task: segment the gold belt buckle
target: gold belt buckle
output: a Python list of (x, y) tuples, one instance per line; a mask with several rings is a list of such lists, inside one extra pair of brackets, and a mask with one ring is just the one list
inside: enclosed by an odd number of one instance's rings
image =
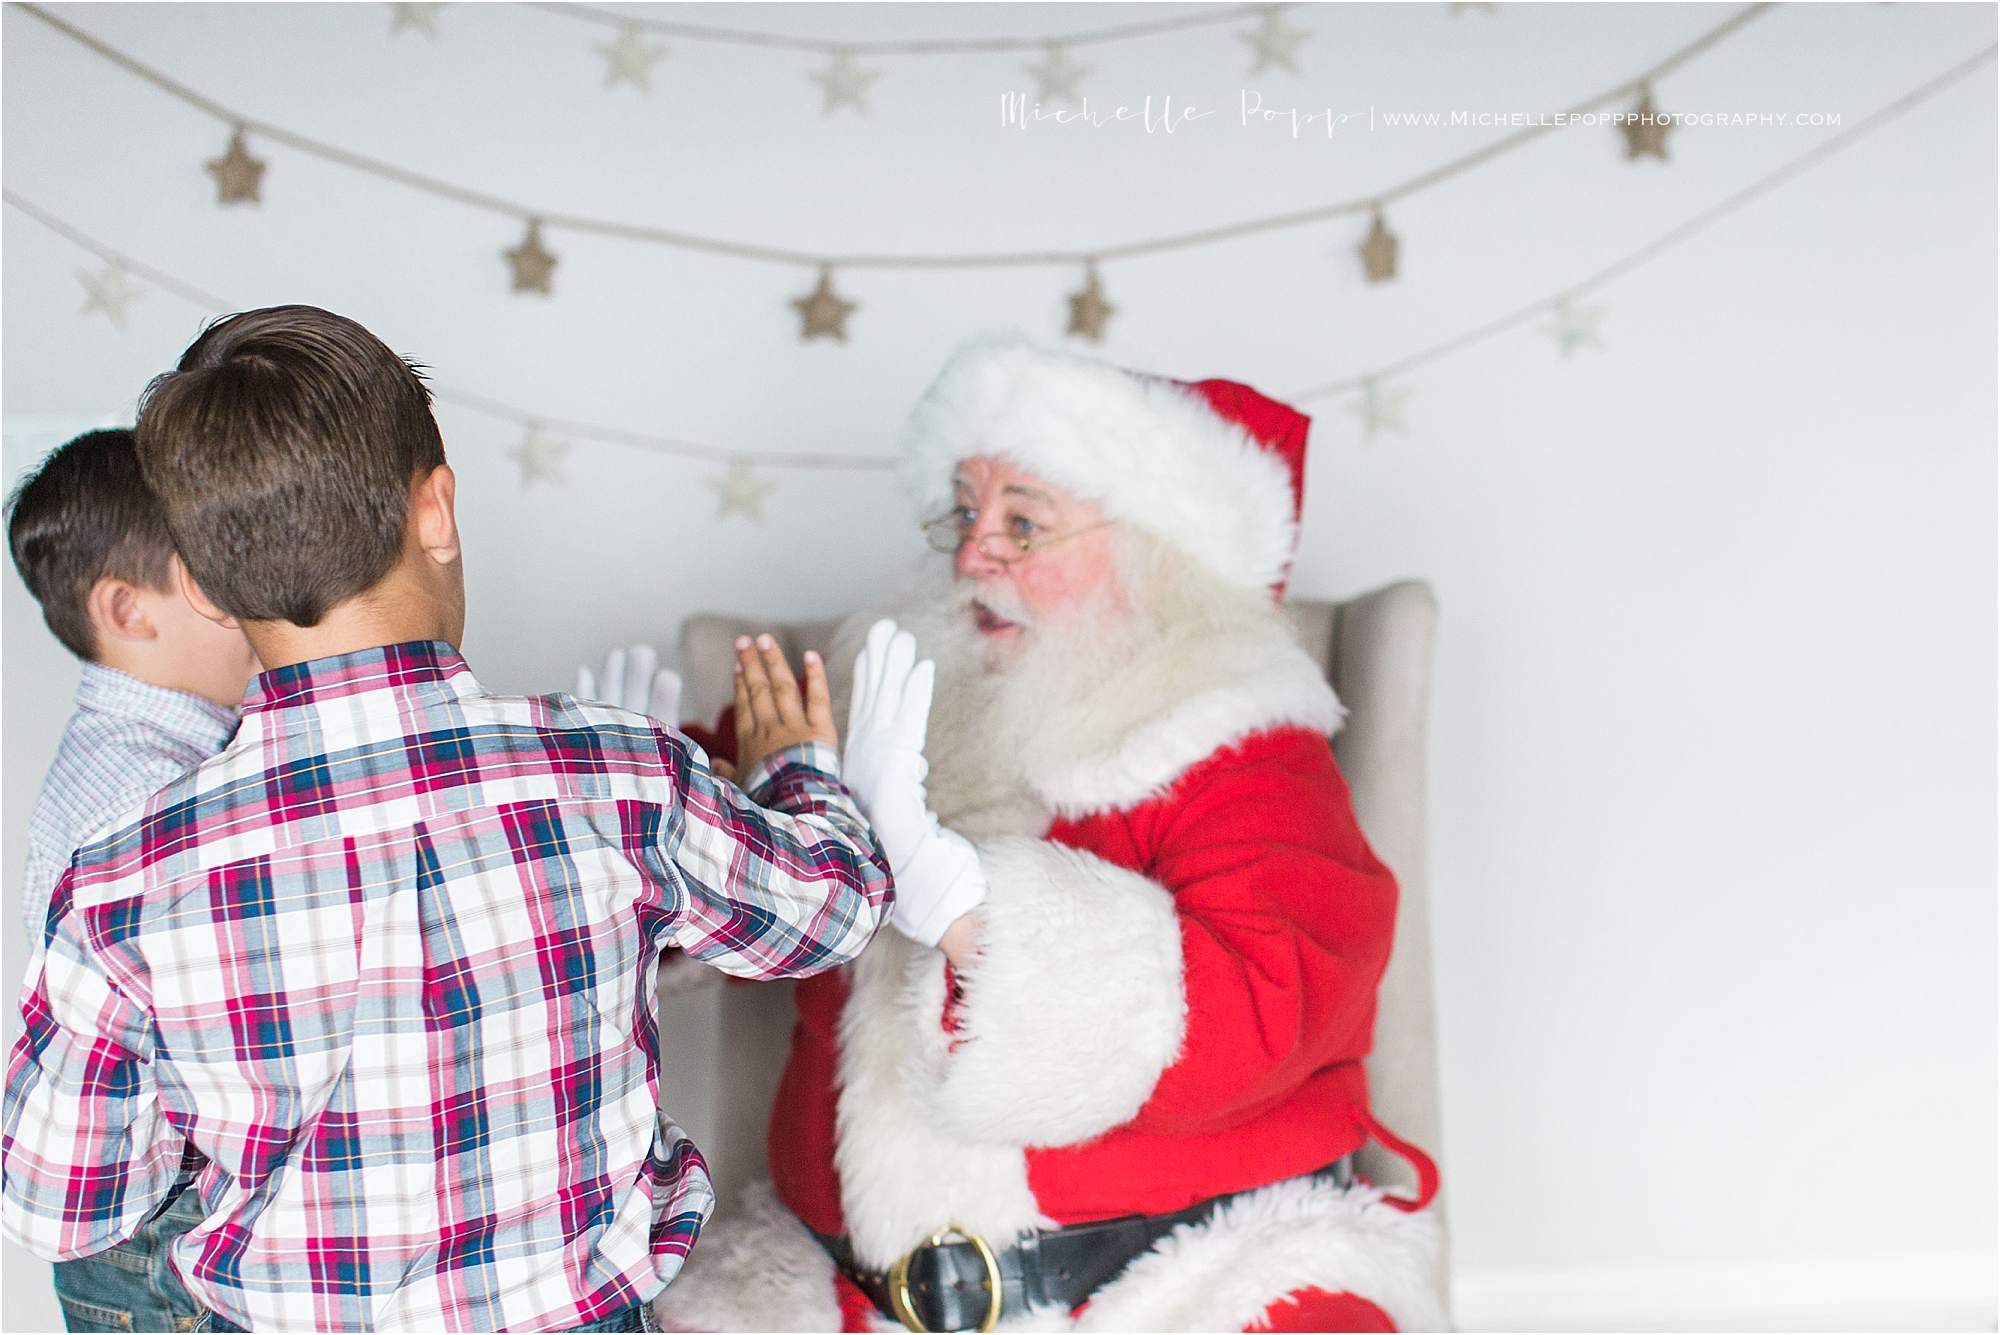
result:
[[(983, 1334), (995, 1330), (1001, 1314), (1003, 1299), (1003, 1286), (995, 1254), (984, 1238), (953, 1221), (929, 1236), (923, 1246), (939, 1247), (956, 1237), (973, 1245), (984, 1266), (989, 1298), (987, 1310), (977, 1330)], [(913, 1306), (908, 1283), (908, 1272), (914, 1248), (894, 1261), (889, 1273), (891, 1304), (896, 1316), (909, 1331), (928, 1332)]]

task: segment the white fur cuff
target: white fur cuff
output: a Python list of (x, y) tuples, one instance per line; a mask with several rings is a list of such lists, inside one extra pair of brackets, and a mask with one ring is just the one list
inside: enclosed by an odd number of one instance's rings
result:
[(944, 1130), (966, 1139), (1021, 1146), (1066, 1146), (1132, 1119), (1178, 1054), (1185, 1033), (1186, 1005), (1180, 932), (1171, 894), (1156, 883), (1089, 854), (1040, 839), (996, 839), (979, 849), (991, 889), (980, 914), (979, 960), (962, 975), (964, 995), (957, 1034), (944, 1033), (933, 1020), (924, 1044), (934, 1070), (924, 1093)]

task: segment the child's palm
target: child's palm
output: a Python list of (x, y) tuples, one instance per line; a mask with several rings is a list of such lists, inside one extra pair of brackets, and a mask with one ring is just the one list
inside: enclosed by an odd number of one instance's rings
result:
[(738, 640), (735, 679), (735, 718), (738, 744), (737, 761), (739, 772), (747, 774), (766, 757), (786, 747), (812, 740), (835, 746), (838, 740), (823, 663), (815, 653), (805, 654), (805, 681), (803, 691), (773, 637), (762, 635), (754, 644), (746, 637)]

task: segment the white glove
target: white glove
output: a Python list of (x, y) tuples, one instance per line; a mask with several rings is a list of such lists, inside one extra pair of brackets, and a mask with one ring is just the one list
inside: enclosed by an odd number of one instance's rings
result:
[(934, 683), (934, 663), (916, 663), (914, 638), (886, 618), (872, 626), (856, 663), (841, 777), (868, 817), (889, 860), (897, 891), (891, 924), (911, 939), (933, 948), (953, 922), (985, 900), (988, 886), (975, 849), (961, 836), (940, 826), (927, 804), (924, 783), (928, 771), (923, 752)]
[(583, 699), (592, 700), (646, 715), (671, 727), (678, 727), (683, 683), (679, 674), (671, 669), (656, 669), (658, 655), (651, 645), (611, 648), (604, 661), (601, 677), (586, 665), (578, 668), (575, 695)]

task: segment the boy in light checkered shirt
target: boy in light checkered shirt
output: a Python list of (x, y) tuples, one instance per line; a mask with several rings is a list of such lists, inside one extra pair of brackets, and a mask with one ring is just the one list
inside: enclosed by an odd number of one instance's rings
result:
[[(46, 626), (83, 664), (74, 708), (29, 820), (27, 862), (19, 885), (26, 940), (39, 941), (48, 929), (50, 898), (75, 849), (106, 822), (218, 752), (234, 732), (245, 685), (258, 666), (244, 634), (199, 616), (179, 593), (175, 553), (159, 502), (143, 482), (130, 429), (85, 432), (56, 449), (19, 484), (7, 504), (9, 548), (16, 570), (40, 606)], [(201, 1219), (199, 1201), (170, 1189), (162, 1209), (114, 1249), (55, 1265), (55, 1290), (70, 1331), (188, 1330), (203, 1313), (168, 1265), (166, 1247)]]

